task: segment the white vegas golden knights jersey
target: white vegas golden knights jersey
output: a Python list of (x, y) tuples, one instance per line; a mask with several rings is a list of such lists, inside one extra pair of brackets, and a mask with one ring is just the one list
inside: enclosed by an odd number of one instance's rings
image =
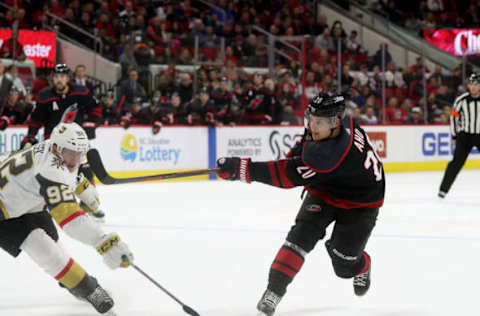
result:
[(71, 173), (63, 163), (61, 159), (51, 152), (51, 144), (50, 139), (28, 148), (17, 152), (0, 162), (0, 220), (18, 217), (28, 213), (43, 211), (46, 205), (51, 211), (53, 207), (66, 203), (77, 203), (73, 193), (77, 183), (77, 171)]

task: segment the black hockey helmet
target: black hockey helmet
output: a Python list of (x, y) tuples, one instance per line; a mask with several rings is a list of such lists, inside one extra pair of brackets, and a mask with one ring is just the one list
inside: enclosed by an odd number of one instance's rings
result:
[(336, 119), (337, 117), (341, 119), (345, 116), (345, 100), (344, 96), (340, 95), (331, 95), (322, 92), (312, 99), (308, 105), (304, 117), (304, 124), (306, 129), (310, 129), (310, 119), (311, 115), (328, 118), (330, 122), (332, 134), (336, 124)]
[(478, 73), (472, 72), (474, 73), (471, 73), (468, 79), (468, 83), (471, 84), (480, 84), (480, 75)]
[(53, 70), (53, 73), (60, 73), (69, 74), (70, 72), (70, 70), (66, 64), (56, 64)]
[(308, 105), (306, 110), (306, 114), (311, 115), (330, 118), (335, 117), (343, 118), (345, 114), (345, 100), (344, 96), (340, 95), (329, 95), (325, 93), (321, 93), (314, 97)]

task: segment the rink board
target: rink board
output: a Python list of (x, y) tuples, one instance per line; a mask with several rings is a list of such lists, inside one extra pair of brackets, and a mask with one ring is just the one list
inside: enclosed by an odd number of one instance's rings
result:
[[(283, 158), (301, 137), (303, 126), (253, 126), (231, 127), (199, 127), (173, 126), (163, 128), (159, 134), (153, 135), (150, 127), (133, 127), (126, 129), (119, 127), (99, 127), (96, 131), (97, 138), (92, 142), (92, 146), (98, 149), (106, 168), (114, 177), (129, 177), (155, 174), (162, 172), (182, 171), (195, 169), (214, 168), (216, 159), (223, 156), (235, 156), (248, 157), (256, 161), (274, 160)], [(429, 125), (415, 126), (386, 126), (380, 125), (364, 127), (382, 159), (386, 172), (399, 172), (444, 170), (447, 163), (452, 159), (453, 148), (448, 126)], [(27, 130), (24, 126), (10, 128), (0, 133), (0, 152), (9, 152), (18, 148)], [(480, 153), (475, 147), (470, 154), (464, 168), (469, 169), (480, 169)], [(214, 179), (213, 175), (187, 178), (187, 180)], [(42, 132), (38, 137), (42, 139)]]

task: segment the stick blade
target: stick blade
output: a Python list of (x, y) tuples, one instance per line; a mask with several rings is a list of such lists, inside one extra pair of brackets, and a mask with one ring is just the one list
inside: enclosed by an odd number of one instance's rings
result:
[(194, 310), (190, 307), (186, 305), (183, 305), (183, 310), (188, 314), (194, 316), (200, 316), (200, 314), (199, 314)]
[(87, 159), (89, 163), (92, 170), (99, 180), (104, 184), (114, 184), (114, 179), (111, 178), (108, 174), (104, 166), (100, 157), (100, 155), (97, 149), (93, 148), (87, 152)]

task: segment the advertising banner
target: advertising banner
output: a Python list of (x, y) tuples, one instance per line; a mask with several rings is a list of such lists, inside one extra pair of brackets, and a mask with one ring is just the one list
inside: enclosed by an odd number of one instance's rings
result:
[(456, 56), (473, 55), (478, 55), (480, 52), (480, 29), (429, 29), (423, 30), (424, 38), (425, 40), (438, 48)]
[[(56, 35), (54, 32), (46, 31), (19, 30), (18, 35), (18, 42), (23, 46), (26, 57), (34, 61), (36, 67), (41, 67), (41, 59), (48, 59), (51, 63), (55, 64), (56, 56)], [(10, 39), (12, 31), (9, 29), (0, 29), (0, 48), (3, 44), (3, 43)]]
[[(23, 127), (10, 127), (5, 130), (0, 132), (0, 155), (8, 154), (11, 152), (19, 149), (22, 139), (26, 136), (27, 132), (27, 126)], [(37, 136), (40, 141), (43, 140), (43, 130), (41, 130)]]
[(153, 135), (150, 127), (132, 127), (126, 130), (122, 128), (99, 127), (96, 132), (97, 137), (91, 144), (98, 149), (107, 170), (116, 171), (166, 170), (196, 168), (208, 168), (208, 144), (207, 129), (202, 127), (169, 127), (163, 128), (159, 134)]
[(303, 131), (303, 127), (285, 127), (281, 126), (275, 127), (266, 127), (218, 127), (216, 133), (217, 153), (217, 157), (228, 156), (226, 157), (236, 156), (247, 157), (257, 161), (275, 160), (283, 158), (301, 137)]

